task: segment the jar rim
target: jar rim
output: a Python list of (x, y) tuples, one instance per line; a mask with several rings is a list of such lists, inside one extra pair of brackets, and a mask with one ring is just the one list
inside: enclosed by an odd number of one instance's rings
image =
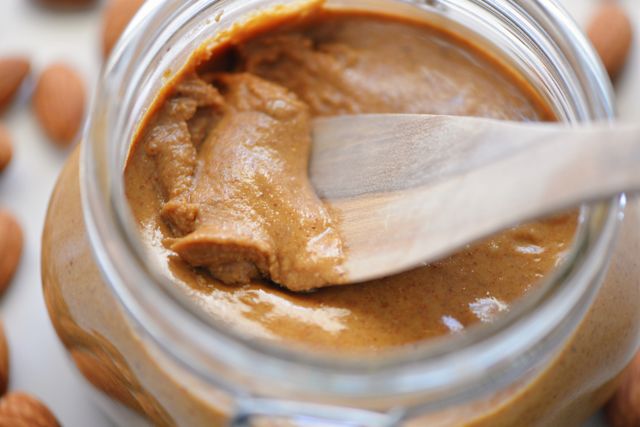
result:
[[(522, 343), (523, 330), (530, 341), (537, 337), (536, 351), (558, 347), (558, 337), (568, 333), (584, 314), (598, 287), (597, 278), (608, 262), (624, 201), (623, 195), (583, 210), (586, 226), (579, 232), (571, 259), (550, 275), (535, 298), (526, 298), (509, 313), (492, 324), (474, 328), (459, 336), (429, 342), (428, 346), (408, 351), (400, 350), (365, 357), (344, 355), (339, 357), (286, 348), (273, 343), (253, 340), (199, 318), (163, 286), (151, 272), (131, 232), (132, 228), (123, 217), (127, 216), (120, 168), (112, 147), (122, 111), (123, 79), (141, 79), (140, 71), (131, 66), (131, 58), (152, 53), (158, 46), (146, 46), (142, 35), (169, 32), (168, 20), (189, 22), (191, 18), (220, 3), (228, 7), (234, 0), (192, 0), (181, 2), (150, 0), (145, 3), (124, 34), (104, 70), (84, 132), (80, 173), (83, 213), (92, 249), (105, 279), (136, 326), (158, 346), (192, 372), (225, 389), (238, 392), (238, 383), (253, 387), (257, 380), (287, 382), (281, 386), (319, 395), (369, 398), (384, 394), (438, 393), (438, 400), (442, 402), (445, 388), (449, 397), (466, 398), (481, 389), (504, 386), (526, 370), (522, 356), (532, 350), (532, 343)], [(512, 24), (520, 19), (524, 30), (544, 35), (549, 26), (555, 31), (555, 39), (546, 41), (545, 48), (557, 50), (583, 87), (583, 104), (591, 104), (592, 110), (578, 111), (576, 119), (613, 119), (612, 96), (607, 77), (589, 44), (563, 8), (554, 0), (545, 2), (488, 0), (395, 0), (409, 5), (430, 8), (479, 8)], [(244, 10), (251, 10), (263, 0), (244, 0)], [(494, 372), (501, 372), (500, 380), (489, 379)]]

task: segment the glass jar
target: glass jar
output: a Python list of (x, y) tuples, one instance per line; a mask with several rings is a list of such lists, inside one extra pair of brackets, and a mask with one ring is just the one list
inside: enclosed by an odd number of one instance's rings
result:
[[(582, 222), (574, 248), (566, 261), (531, 294), (493, 324), (477, 327), (464, 334), (424, 343), (409, 351), (397, 350), (357, 358), (308, 352), (245, 338), (202, 316), (164, 280), (146, 258), (126, 206), (122, 173), (129, 145), (137, 124), (169, 76), (183, 65), (192, 51), (206, 40), (261, 9), (280, 7), (283, 13), (292, 13), (305, 2), (293, 0), (199, 0), (171, 1), (149, 0), (144, 4), (113, 53), (101, 79), (81, 146), (70, 158), (53, 193), (43, 236), (42, 275), (46, 302), (55, 329), (81, 373), (95, 389), (107, 411), (119, 425), (270, 425), (447, 426), (578, 425), (611, 395), (618, 377), (638, 347), (640, 315), (636, 304), (640, 296), (640, 266), (635, 257), (640, 248), (638, 206), (628, 205), (623, 220), (624, 195), (582, 209)], [(613, 113), (609, 82), (588, 44), (567, 14), (554, 1), (498, 0), (327, 0), (324, 7), (357, 9), (409, 16), (446, 28), (491, 51), (536, 88), (563, 121), (611, 120)], [(619, 227), (626, 229), (617, 240)]]

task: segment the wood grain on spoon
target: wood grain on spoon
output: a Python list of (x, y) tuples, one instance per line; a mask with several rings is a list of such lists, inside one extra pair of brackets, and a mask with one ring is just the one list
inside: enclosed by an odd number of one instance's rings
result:
[(349, 282), (360, 282), (400, 272), (447, 255), (467, 244), (517, 224), (590, 201), (599, 200), (621, 192), (640, 190), (640, 127), (603, 125), (577, 128), (556, 124), (506, 122), (477, 118), (419, 115), (360, 115), (315, 120), (310, 177), (320, 197), (326, 200), (337, 213), (341, 235), (347, 249), (346, 269)]

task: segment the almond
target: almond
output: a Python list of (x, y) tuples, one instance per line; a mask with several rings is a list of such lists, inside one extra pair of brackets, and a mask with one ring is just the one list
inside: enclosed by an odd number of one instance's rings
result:
[(0, 427), (59, 427), (59, 423), (51, 411), (41, 402), (28, 394), (21, 392), (14, 392), (8, 394), (0, 400)]
[(10, 135), (7, 129), (4, 125), (0, 124), (0, 173), (7, 167), (11, 160), (13, 155), (13, 149)]
[(636, 427), (640, 425), (640, 353), (638, 353), (625, 373), (622, 382), (621, 386), (607, 405), (605, 410), (609, 423), (611, 427)]
[(4, 330), (4, 325), (0, 321), (0, 395), (4, 395), (7, 391), (9, 380), (9, 352), (8, 345), (6, 337)]
[(23, 240), (23, 235), (21, 227), (12, 214), (5, 210), (0, 210), (0, 294), (4, 292), (8, 286), (17, 269), (22, 252)]
[(93, 0), (37, 0), (37, 2), (47, 7), (56, 8), (72, 9), (86, 7), (96, 2)]
[(627, 61), (632, 43), (633, 33), (632, 25), (628, 15), (622, 7), (616, 1), (605, 1), (596, 11), (591, 20), (587, 28), (587, 34), (600, 57), (610, 77), (613, 79), (617, 76)]
[(30, 64), (27, 58), (21, 57), (6, 57), (4, 58), (0, 58), (0, 111), (5, 110), (14, 97), (30, 70)]
[(55, 143), (63, 147), (72, 143), (81, 126), (83, 118), (85, 105), (85, 90), (82, 78), (71, 68), (62, 64), (54, 64), (43, 71), (36, 86), (32, 101), (36, 116), (47, 136)]
[(144, 1), (145, 0), (110, 0), (105, 8), (103, 16), (103, 55), (106, 59), (118, 40), (121, 34)]

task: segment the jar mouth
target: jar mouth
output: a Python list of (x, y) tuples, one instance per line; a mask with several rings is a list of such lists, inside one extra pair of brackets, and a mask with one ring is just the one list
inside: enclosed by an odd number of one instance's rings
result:
[[(532, 361), (550, 356), (581, 319), (599, 287), (599, 276), (608, 262), (624, 202), (624, 195), (581, 209), (581, 225), (569, 257), (531, 293), (493, 323), (471, 328), (463, 334), (428, 341), (411, 348), (398, 348), (375, 354), (326, 354), (248, 338), (203, 316), (150, 266), (141, 243), (124, 194), (122, 168), (137, 121), (149, 105), (149, 100), (136, 96), (136, 91), (164, 72), (172, 53), (189, 48), (183, 41), (224, 24), (268, 4), (290, 3), (294, 6), (307, 2), (256, 0), (190, 0), (183, 2), (149, 0), (143, 5), (115, 49), (103, 73), (88, 122), (85, 127), (80, 180), (85, 221), (91, 245), (105, 278), (142, 335), (197, 375), (225, 389), (238, 392), (238, 383), (253, 388), (260, 379), (274, 387), (336, 397), (367, 398), (414, 393), (437, 394), (441, 403), (444, 389), (448, 399), (465, 399), (477, 392), (510, 384), (531, 366)], [(384, 8), (393, 3), (446, 21), (455, 16), (461, 28), (472, 28), (471, 23), (498, 27), (484, 38), (501, 37), (501, 51), (519, 67), (531, 67), (530, 77), (540, 79), (543, 90), (558, 97), (558, 114), (570, 122), (613, 119), (612, 99), (608, 79), (587, 41), (568, 15), (555, 1), (533, 2), (526, 0), (327, 0), (333, 7), (364, 8)], [(522, 52), (522, 43), (530, 43), (530, 56)], [(177, 63), (186, 63), (186, 56), (179, 56)], [(155, 74), (146, 71), (155, 67), (159, 70)], [(216, 13), (224, 9), (221, 19)], [(531, 63), (534, 52), (538, 59)], [(544, 77), (545, 68), (551, 76)]]

